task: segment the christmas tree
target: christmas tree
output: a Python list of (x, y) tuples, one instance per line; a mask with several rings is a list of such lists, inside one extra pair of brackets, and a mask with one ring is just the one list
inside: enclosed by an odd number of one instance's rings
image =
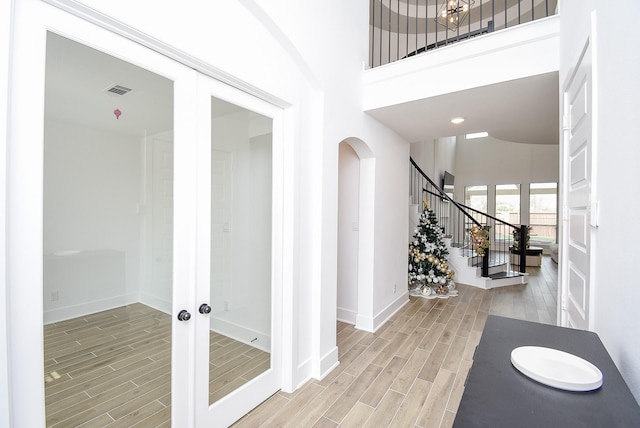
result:
[(447, 260), (449, 253), (443, 238), (443, 229), (439, 226), (435, 213), (427, 207), (426, 199), (424, 203), (425, 208), (420, 215), (418, 224), (409, 247), (409, 283), (412, 294), (431, 295), (455, 295), (455, 285), (452, 279), (454, 272), (449, 268)]

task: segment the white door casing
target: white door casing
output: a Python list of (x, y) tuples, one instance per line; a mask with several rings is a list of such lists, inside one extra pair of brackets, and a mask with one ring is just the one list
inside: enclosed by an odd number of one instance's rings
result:
[(561, 259), (561, 325), (581, 329), (589, 329), (592, 300), (592, 271), (591, 264), (593, 229), (596, 225), (596, 214), (593, 209), (594, 205), (593, 166), (594, 157), (592, 97), (592, 57), (593, 41), (591, 35), (586, 41), (567, 81), (563, 87), (563, 142), (562, 157), (563, 179), (563, 225)]

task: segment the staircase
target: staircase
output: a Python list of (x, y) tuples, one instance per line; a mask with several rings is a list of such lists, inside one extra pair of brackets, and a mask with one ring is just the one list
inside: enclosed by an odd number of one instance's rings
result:
[(449, 247), (449, 265), (456, 273), (454, 277), (455, 282), (474, 286), (479, 288), (486, 289), (518, 284), (526, 284), (528, 281), (528, 274), (513, 270), (509, 263), (509, 258), (497, 257), (490, 258), (488, 276), (482, 276), (482, 262), (483, 256), (479, 256), (471, 249), (453, 245), (450, 238), (447, 239)]
[[(454, 201), (420, 169), (416, 163), (411, 159), (410, 210), (410, 231), (415, 229), (424, 198), (428, 198), (429, 206), (436, 214), (439, 224), (443, 228), (449, 252), (449, 266), (455, 271), (454, 282), (487, 289), (519, 284), (525, 284), (529, 281), (526, 269), (526, 248), (522, 245), (519, 251), (513, 252), (514, 235), (525, 243), (526, 225), (513, 225)], [(473, 246), (469, 231), (474, 225), (478, 227), (489, 226), (491, 247), (483, 255), (478, 255)], [(515, 260), (518, 264), (511, 264)]]

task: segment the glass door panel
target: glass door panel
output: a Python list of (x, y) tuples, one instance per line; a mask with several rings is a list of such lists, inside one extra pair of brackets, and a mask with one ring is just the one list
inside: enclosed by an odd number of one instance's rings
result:
[(171, 373), (173, 266), (173, 125), (174, 81), (123, 60), (50, 32), (47, 39), (44, 133), (43, 250), (43, 279), (45, 396), (47, 425), (132, 425), (147, 420), (158, 424), (171, 422)]
[(272, 119), (216, 98), (212, 98), (211, 105), (211, 286), (209, 402), (213, 403), (270, 368), (271, 286), (271, 174)]
[(280, 388), (278, 338), (274, 336), (274, 320), (278, 319), (279, 307), (273, 296), (278, 287), (274, 270), (274, 179), (274, 124), (278, 109), (259, 100), (202, 76), (200, 80), (202, 122), (208, 125), (199, 140), (200, 182), (207, 184), (199, 188), (201, 219), (209, 219), (206, 225), (199, 222), (198, 229), (210, 238), (198, 247), (208, 251), (197, 256), (210, 267), (199, 271), (198, 288), (202, 303), (199, 308), (197, 342), (197, 381), (202, 379), (197, 389), (197, 399), (201, 406), (200, 421), (222, 426), (232, 423)]

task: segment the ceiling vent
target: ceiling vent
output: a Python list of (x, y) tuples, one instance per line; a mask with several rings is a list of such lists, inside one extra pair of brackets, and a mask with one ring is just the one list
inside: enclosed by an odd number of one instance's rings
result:
[(106, 89), (106, 92), (117, 95), (122, 96), (132, 91), (132, 89), (119, 85), (112, 85)]

